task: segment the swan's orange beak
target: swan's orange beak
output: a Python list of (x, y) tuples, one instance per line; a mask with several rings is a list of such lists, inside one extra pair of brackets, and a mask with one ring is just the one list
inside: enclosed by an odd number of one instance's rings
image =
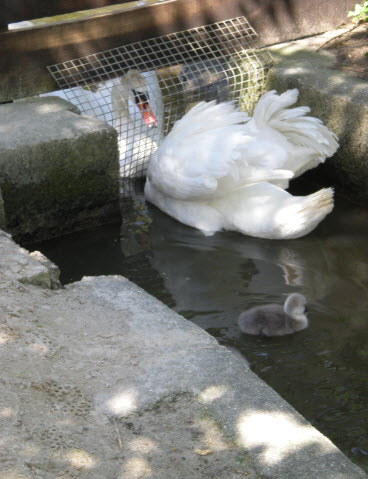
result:
[(156, 127), (158, 126), (157, 120), (154, 115), (151, 109), (150, 108), (149, 103), (144, 101), (138, 101), (137, 105), (142, 115), (143, 119), (145, 123), (149, 128)]

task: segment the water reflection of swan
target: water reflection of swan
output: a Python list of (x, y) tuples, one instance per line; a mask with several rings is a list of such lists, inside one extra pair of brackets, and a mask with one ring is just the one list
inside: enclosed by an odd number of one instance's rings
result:
[[(147, 258), (147, 264), (138, 266), (132, 278), (138, 277), (145, 279), (141, 285), (155, 295), (159, 291), (170, 293), (174, 309), (192, 319), (203, 328), (218, 328), (219, 333), (237, 341), (240, 333), (237, 318), (240, 312), (258, 304), (277, 303), (280, 297), (299, 291), (308, 298), (308, 302), (318, 321), (314, 328), (323, 328), (323, 320), (328, 321), (332, 330), (338, 329), (341, 338), (345, 338), (347, 320), (352, 334), (365, 327), (364, 316), (368, 306), (368, 299), (360, 284), (368, 284), (359, 267), (359, 273), (354, 268), (355, 264), (367, 264), (368, 248), (366, 233), (362, 234), (363, 225), (368, 225), (368, 213), (361, 209), (362, 215), (354, 223), (350, 204), (342, 209), (342, 205), (328, 217), (319, 230), (301, 239), (284, 242), (263, 240), (231, 233), (222, 233), (209, 237), (172, 219), (159, 210), (145, 203), (140, 189), (136, 205), (124, 214), (125, 219), (121, 233), (124, 256), (141, 256)], [(161, 276), (163, 283), (145, 280), (151, 273), (151, 267)], [(248, 336), (247, 341), (259, 341), (257, 337)], [(346, 318), (346, 321), (336, 321), (336, 318)], [(360, 282), (352, 282), (353, 277)], [(345, 261), (349, 257), (349, 266)]]
[(275, 304), (271, 304), (256, 306), (248, 310), (241, 313), (238, 320), (241, 331), (248, 334), (267, 336), (281, 336), (297, 332), (305, 329), (308, 325), (308, 320), (305, 314), (306, 299), (302, 294), (294, 293), (289, 295), (283, 305)]
[(156, 150), (161, 137), (163, 116), (163, 106), (162, 97), (155, 71), (141, 72), (130, 70), (111, 89), (111, 105), (113, 117), (113, 124), (118, 132), (120, 159), (120, 172), (122, 177), (140, 177), (144, 176), (147, 164), (152, 153)]
[(307, 107), (288, 109), (297, 100), (298, 90), (290, 90), (279, 96), (272, 92), (266, 93), (258, 103), (250, 120), (246, 113), (238, 111), (232, 103), (201, 102), (189, 111), (182, 119), (177, 122), (152, 157), (148, 168), (145, 195), (148, 200), (166, 213), (183, 223), (201, 230), (208, 236), (222, 229), (237, 231), (247, 235), (272, 239), (289, 239), (301, 237), (312, 231), (333, 208), (333, 192), (330, 187), (304, 197), (294, 197), (283, 189), (288, 186), (288, 180), (323, 161), (334, 153), (338, 146), (335, 136), (318, 119), (306, 116)]
[[(324, 242), (314, 235), (290, 242), (273, 242), (232, 234), (220, 234), (205, 238), (199, 231), (188, 227), (172, 219), (157, 209), (150, 206), (145, 208), (142, 197), (140, 203), (136, 198), (136, 212), (131, 208), (125, 215), (125, 222), (121, 233), (124, 256), (148, 253), (152, 267), (160, 273), (168, 290), (176, 302), (178, 311), (190, 309), (196, 311), (224, 310), (229, 311), (229, 316), (237, 317), (239, 313), (249, 302), (275, 301), (280, 295), (302, 289), (314, 305), (329, 293), (334, 284), (334, 277), (324, 249)], [(150, 223), (148, 231), (141, 235), (137, 235), (136, 230), (142, 227), (142, 214), (148, 216)], [(128, 214), (136, 216), (129, 224)]]

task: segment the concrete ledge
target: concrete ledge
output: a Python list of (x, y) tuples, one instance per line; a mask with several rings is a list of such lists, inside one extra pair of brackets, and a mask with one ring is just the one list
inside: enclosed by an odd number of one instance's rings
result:
[(240, 477), (278, 479), (365, 479), (367, 475), (352, 463), (325, 437), (315, 429), (273, 390), (257, 377), (240, 359), (200, 328), (177, 314), (126, 279), (116, 276), (88, 278), (55, 291), (18, 283), (19, 271), (0, 277), (0, 326), (2, 375), (0, 400), (2, 426), (0, 436), (3, 447), (1, 459), (4, 476), (41, 477), (47, 479), (60, 476), (103, 479), (112, 478), (132, 479), (145, 476), (155, 479), (178, 479), (211, 477), (233, 479)]
[(338, 71), (335, 56), (328, 52), (315, 53), (316, 48), (325, 41), (325, 37), (321, 36), (316, 38), (301, 40), (274, 46), (270, 48), (272, 54), (275, 59), (275, 66), (270, 70), (267, 82), (267, 90), (276, 89), (279, 93), (291, 88), (298, 88), (300, 93), (298, 105), (308, 105), (311, 109), (311, 114), (323, 120), (328, 127), (338, 135), (340, 147), (336, 154), (323, 165), (311, 173), (315, 177), (319, 175), (335, 186), (338, 193), (354, 201), (364, 204), (368, 204), (368, 82), (349, 77)]
[[(18, 246), (12, 239), (10, 235), (0, 230), (0, 281), (18, 281), (25, 284), (31, 284), (45, 288), (52, 288), (52, 278), (50, 272), (51, 268), (58, 268), (49, 261), (49, 267), (48, 267), (29, 255), (28, 251)], [(54, 274), (58, 277), (58, 273)]]
[(117, 212), (119, 192), (119, 174), (117, 134), (113, 127), (92, 117), (82, 116), (76, 113), (75, 106), (55, 96), (23, 100), (0, 106), (0, 184), (3, 194), (8, 230), (18, 238), (42, 238), (60, 230), (64, 232), (89, 219), (106, 216)]

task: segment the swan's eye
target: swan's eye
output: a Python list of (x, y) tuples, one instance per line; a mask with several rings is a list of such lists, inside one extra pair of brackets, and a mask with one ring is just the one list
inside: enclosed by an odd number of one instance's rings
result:
[(135, 101), (136, 104), (143, 103), (149, 103), (149, 97), (147, 93), (140, 92), (135, 90), (136, 89), (132, 89), (134, 95)]

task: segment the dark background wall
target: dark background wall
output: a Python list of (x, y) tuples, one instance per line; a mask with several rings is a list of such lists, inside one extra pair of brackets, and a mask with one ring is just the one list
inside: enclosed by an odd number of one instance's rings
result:
[(122, 4), (120, 10), (71, 21), (57, 23), (16, 31), (6, 31), (6, 23), (37, 18), (44, 15), (68, 13), (76, 9), (88, 9), (117, 3), (117, 1), (99, 0), (50, 0), (46, 2), (42, 0), (0, 0), (0, 48), (0, 103), (6, 101), (56, 89), (56, 87), (46, 67), (50, 65), (117, 47), (121, 45), (205, 25), (240, 16), (245, 16), (257, 32), (260, 45), (269, 45), (334, 29), (343, 22), (347, 22), (347, 12), (353, 8), (357, 0), (173, 0), (126, 10)]

